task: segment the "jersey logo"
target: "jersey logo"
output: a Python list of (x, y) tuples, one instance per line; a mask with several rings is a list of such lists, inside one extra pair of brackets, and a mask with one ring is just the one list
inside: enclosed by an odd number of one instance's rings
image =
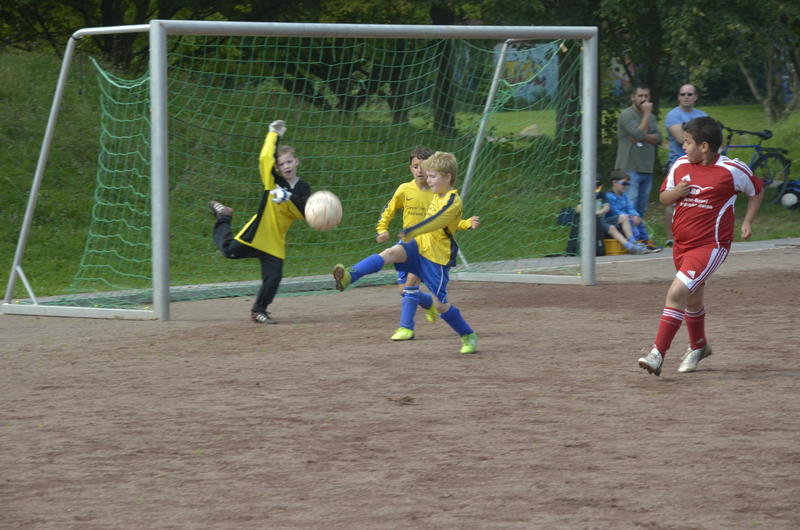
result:
[(690, 185), (689, 188), (690, 188), (689, 193), (691, 195), (698, 195), (704, 191), (712, 189), (714, 189), (715, 188), (711, 186), (707, 187), (703, 187), (698, 185)]
[(687, 273), (690, 277), (690, 278), (694, 279), (696, 274), (696, 271), (694, 270), (688, 270)]

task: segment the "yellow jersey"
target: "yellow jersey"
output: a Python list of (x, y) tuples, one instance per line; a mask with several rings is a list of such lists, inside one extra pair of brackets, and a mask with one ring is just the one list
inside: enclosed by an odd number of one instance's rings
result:
[[(398, 209), (403, 209), (402, 225), (404, 228), (416, 225), (425, 219), (430, 204), (434, 196), (433, 192), (429, 189), (421, 190), (416, 184), (414, 179), (399, 186), (381, 212), (379, 220), (376, 226), (376, 233), (380, 234), (389, 231), (389, 226)], [(467, 230), (471, 228), (471, 220), (464, 219), (459, 222), (457, 229), (462, 230)]]
[(259, 169), (264, 191), (257, 213), (250, 219), (235, 237), (237, 241), (284, 260), (286, 255), (285, 244), (286, 234), (294, 220), (303, 219), (304, 215), (292, 200), (281, 203), (275, 203), (270, 199), (269, 191), (275, 188), (275, 178), (272, 172), (275, 162), (275, 151), (279, 134), (270, 131), (266, 137), (259, 156)]
[(433, 196), (433, 192), (429, 190), (421, 190), (416, 184), (415, 179), (399, 185), (392, 197), (384, 207), (381, 213), (376, 228), (378, 234), (388, 232), (390, 223), (399, 209), (403, 210), (402, 226), (406, 227), (414, 225), (418, 223), (424, 219), (429, 205)]
[(462, 223), (470, 224), (468, 220), (461, 221), (463, 206), (457, 190), (452, 189), (441, 196), (433, 194), (424, 219), (417, 224), (404, 228), (401, 234), (403, 240), (408, 241), (416, 239), (420, 255), (433, 262), (447, 266), (454, 266), (458, 250), (454, 235)]

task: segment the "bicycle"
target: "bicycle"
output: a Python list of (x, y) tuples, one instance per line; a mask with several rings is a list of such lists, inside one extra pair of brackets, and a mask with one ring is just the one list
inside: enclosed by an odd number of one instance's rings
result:
[[(779, 203), (789, 179), (791, 161), (784, 156), (789, 153), (786, 149), (778, 147), (765, 147), (761, 145), (763, 141), (770, 139), (773, 134), (770, 130), (754, 131), (749, 131), (730, 128), (718, 122), (725, 135), (724, 145), (720, 149), (720, 154), (727, 154), (728, 149), (747, 148), (753, 148), (753, 153), (748, 164), (754, 175), (761, 179), (765, 187), (765, 192), (769, 189), (774, 189), (778, 192), (771, 202)], [(746, 144), (732, 144), (733, 138), (735, 134), (739, 136), (744, 136), (748, 135), (755, 136), (760, 139), (756, 143)]]

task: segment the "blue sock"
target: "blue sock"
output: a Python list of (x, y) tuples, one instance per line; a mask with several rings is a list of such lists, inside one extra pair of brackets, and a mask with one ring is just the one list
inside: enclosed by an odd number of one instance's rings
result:
[(450, 309), (440, 315), (442, 319), (446, 321), (459, 336), (470, 334), (474, 332), (472, 329), (462, 317), (460, 312), (456, 306), (451, 305)]
[(382, 257), (376, 253), (365, 258), (350, 268), (351, 278), (351, 282), (353, 283), (361, 277), (380, 271), (384, 265), (384, 261)]
[(419, 301), (419, 287), (404, 287), (401, 310), (400, 326), (409, 329), (414, 329), (415, 325), (414, 321), (414, 317)]
[(430, 308), (433, 304), (433, 300), (431, 294), (423, 292), (419, 292), (419, 296), (418, 301), (419, 306), (426, 310)]

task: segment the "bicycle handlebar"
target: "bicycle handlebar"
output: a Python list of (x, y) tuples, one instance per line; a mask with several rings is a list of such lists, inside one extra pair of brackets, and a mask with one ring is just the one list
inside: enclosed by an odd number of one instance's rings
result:
[(718, 121), (718, 123), (722, 129), (729, 131), (728, 135), (729, 139), (734, 133), (741, 135), (753, 135), (758, 137), (764, 140), (770, 139), (773, 135), (772, 131), (764, 129), (764, 130), (756, 132), (757, 131), (750, 131), (735, 129), (728, 127), (724, 125)]

